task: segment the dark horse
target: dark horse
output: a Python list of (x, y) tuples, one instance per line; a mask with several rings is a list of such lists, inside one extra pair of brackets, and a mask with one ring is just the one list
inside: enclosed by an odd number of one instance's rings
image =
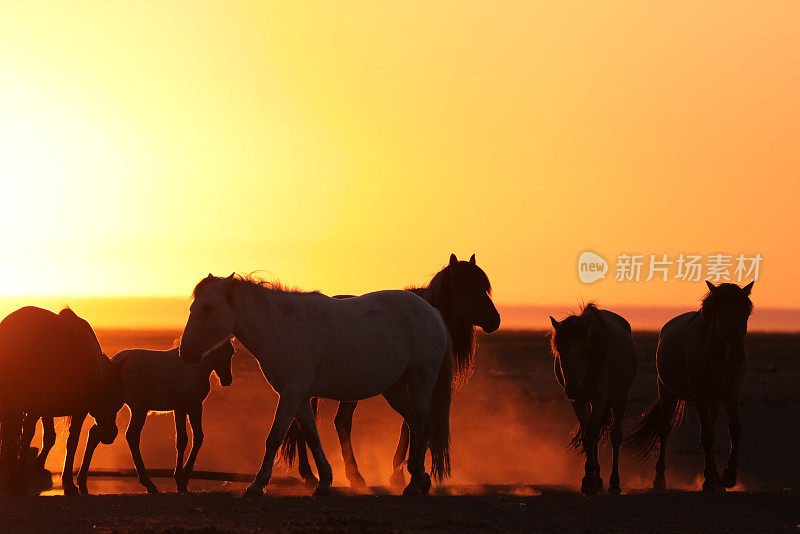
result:
[(113, 385), (110, 361), (102, 352), (98, 341), (90, 325), (68, 308), (57, 314), (38, 307), (24, 307), (8, 315), (0, 324), (0, 463), (3, 489), (8, 489), (12, 494), (24, 492), (23, 463), (28, 451), (20, 451), (23, 420), (64, 416), (71, 417), (62, 482), (66, 494), (78, 493), (73, 478), (73, 463), (81, 428), (86, 415), (91, 413), (97, 423), (94, 431), (104, 443), (112, 443), (116, 435), (115, 413), (107, 409), (108, 394)]
[[(438, 272), (427, 286), (407, 288), (422, 297), (441, 313), (453, 343), (456, 370), (454, 377), (458, 385), (465, 384), (473, 371), (476, 345), (475, 326), (481, 327), (484, 332), (490, 333), (499, 329), (500, 317), (490, 297), (491, 289), (490, 281), (482, 269), (477, 266), (474, 253), (468, 261), (459, 261), (455, 255), (451, 254), (448, 265)], [(354, 489), (366, 490), (366, 483), (358, 469), (351, 442), (352, 419), (358, 402), (340, 402), (334, 421), (341, 448), (348, 480)], [(314, 486), (317, 482), (311, 470), (301, 429), (294, 420), (282, 444), (281, 450), (284, 463), (291, 467), (296, 454), (299, 459), (299, 473), (309, 486)], [(393, 460), (392, 486), (401, 487), (406, 485), (402, 467), (409, 449), (409, 427), (403, 423), (399, 441)], [(340, 295), (334, 298), (349, 298), (351, 295)]]
[(620, 481), (618, 469), (619, 452), (623, 437), (622, 426), (627, 407), (629, 390), (637, 372), (638, 360), (637, 351), (629, 324), (623, 317), (610, 311), (597, 308), (595, 304), (590, 303), (583, 308), (580, 315), (572, 315), (559, 322), (551, 316), (550, 320), (554, 328), (551, 339), (555, 375), (571, 403), (579, 422), (570, 444), (585, 453), (585, 474), (582, 480), (581, 491), (586, 494), (595, 494), (602, 490), (603, 485), (598, 458), (598, 444), (611, 425), (612, 471), (609, 481), (609, 492), (620, 494)]
[[(654, 488), (661, 490), (666, 489), (665, 470), (665, 452), (667, 439), (673, 427), (680, 423), (686, 402), (695, 402), (698, 413), (705, 461), (703, 490), (714, 490), (720, 485), (729, 488), (736, 485), (739, 442), (742, 428), (739, 409), (740, 391), (745, 379), (747, 360), (745, 344), (747, 324), (753, 306), (749, 297), (754, 281), (742, 288), (732, 283), (723, 283), (716, 287), (707, 281), (709, 291), (703, 299), (700, 310), (679, 315), (665, 324), (660, 333), (656, 356), (658, 375), (658, 400), (648, 409), (627, 440), (643, 457), (651, 456), (658, 447)], [(729, 423), (730, 453), (727, 465), (720, 480), (713, 453), (715, 425), (719, 413), (720, 403), (724, 404)]]

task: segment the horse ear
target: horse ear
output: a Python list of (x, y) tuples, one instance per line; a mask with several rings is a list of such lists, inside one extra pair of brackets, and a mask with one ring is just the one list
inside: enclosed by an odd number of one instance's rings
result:
[(474, 265), (476, 264), (475, 255), (476, 254), (472, 254), (472, 256), (470, 258), (469, 262)]
[(225, 278), (229, 280), (230, 280), (234, 278), (235, 274), (235, 272), (233, 272), (227, 277)]
[(556, 330), (559, 328), (560, 324), (554, 317), (550, 316), (549, 316), (551, 323), (554, 329)]
[(212, 278), (215, 276), (211, 275), (213, 274), (209, 272), (206, 278), (209, 279), (207, 278)]
[(449, 261), (449, 265), (450, 267), (454, 267), (458, 262), (458, 260), (455, 254), (453, 253), (451, 253)]
[(707, 280), (705, 281), (709, 289), (709, 291), (713, 292), (716, 288), (710, 281)]
[(753, 287), (755, 279), (741, 289), (744, 291), (745, 295), (749, 296)]

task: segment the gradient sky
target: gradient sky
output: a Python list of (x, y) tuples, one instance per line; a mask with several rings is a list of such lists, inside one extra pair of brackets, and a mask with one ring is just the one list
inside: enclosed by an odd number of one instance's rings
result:
[(492, 280), (499, 303), (573, 303), (589, 297), (608, 303), (694, 306), (705, 287), (701, 282), (579, 283), (575, 269), (579, 252), (592, 249), (612, 261), (618, 253), (759, 253), (765, 258), (753, 296), (757, 306), (797, 306), (800, 139), (800, 2), (640, 2), (624, 2), (154, 2), (19, 2), (4, 5), (0, 26), (0, 295), (186, 295), (204, 274), (261, 270), (290, 284), (326, 292), (359, 292), (424, 282), (446, 262), (450, 251), (466, 258), (473, 252)]

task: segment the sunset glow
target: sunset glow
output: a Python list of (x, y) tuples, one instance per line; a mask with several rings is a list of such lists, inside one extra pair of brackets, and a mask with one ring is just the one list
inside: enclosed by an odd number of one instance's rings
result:
[(5, 6), (0, 22), (0, 251), (1, 295), (68, 295), (187, 296), (202, 275), (261, 270), (292, 285), (332, 293), (357, 293), (424, 282), (446, 263), (451, 251), (466, 259), (472, 252), (493, 281), (496, 303), (571, 305), (593, 297), (610, 304), (695, 306), (705, 285), (677, 282), (619, 283), (610, 278), (587, 286), (578, 281), (575, 262), (583, 250), (594, 250), (610, 261), (619, 254), (760, 253), (765, 259), (753, 295), (758, 307), (797, 307), (798, 211), (800, 49), (797, 44), (798, 3), (727, 4), (724, 12), (713, 4), (620, 2), (593, 4), (581, 2), (484, 4), (459, 2), (347, 3), (186, 2), (148, 3), (66, 2), (48, 7), (22, 2)]

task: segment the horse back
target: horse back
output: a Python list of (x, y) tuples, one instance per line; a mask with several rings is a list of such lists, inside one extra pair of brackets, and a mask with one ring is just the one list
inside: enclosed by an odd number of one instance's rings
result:
[(56, 314), (48, 310), (28, 306), (11, 313), (0, 324), (0, 403), (34, 413), (50, 416), (68, 415), (86, 409), (96, 401), (102, 393), (104, 368), (103, 356), (95, 334), (89, 325), (70, 310), (68, 314)]
[(122, 351), (111, 357), (120, 386), (123, 401), (131, 406), (136, 405), (144, 409), (160, 411), (171, 410), (189, 403), (197, 397), (206, 395), (209, 391), (202, 391), (204, 385), (198, 364), (187, 364), (180, 359), (177, 348), (166, 350), (131, 349)]
[(610, 388), (610, 393), (626, 394), (635, 377), (638, 367), (638, 352), (632, 334), (631, 326), (627, 320), (612, 311), (600, 309), (600, 317), (603, 322), (605, 334), (605, 358), (606, 372)]
[(656, 355), (656, 364), (659, 382), (670, 391), (681, 399), (689, 401), (693, 400), (688, 373), (689, 359), (692, 347), (696, 346), (698, 334), (703, 328), (703, 320), (698, 311), (693, 311), (676, 316), (666, 323), (660, 331)]

